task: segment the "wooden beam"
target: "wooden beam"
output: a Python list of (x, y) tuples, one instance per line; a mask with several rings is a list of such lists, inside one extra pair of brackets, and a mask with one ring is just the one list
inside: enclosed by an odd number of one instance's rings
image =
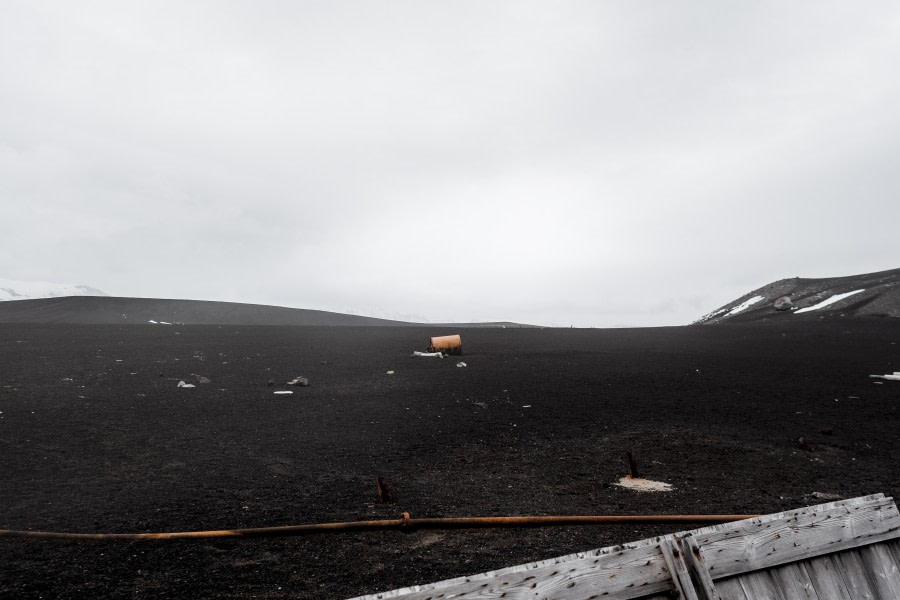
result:
[(625, 600), (670, 590), (675, 587), (658, 544), (633, 548), (622, 547), (609, 553), (566, 560), (543, 561), (468, 577), (412, 587), (361, 597), (357, 600), (383, 600), (395, 598), (406, 600), (434, 600), (462, 596), (467, 599), (480, 598), (522, 597), (566, 599), (573, 598), (587, 598), (593, 595), (610, 599)]
[(659, 546), (674, 584), (675, 588), (680, 595), (679, 597), (688, 600), (699, 600), (694, 588), (688, 568), (680, 546), (671, 539), (666, 539), (661, 542)]
[(900, 537), (900, 515), (891, 498), (879, 497), (868, 497), (815, 506), (702, 529), (692, 534), (713, 580), (737, 574), (771, 567)]
[(710, 575), (697, 543), (691, 534), (689, 532), (679, 540), (685, 559), (693, 578), (699, 600), (722, 600)]

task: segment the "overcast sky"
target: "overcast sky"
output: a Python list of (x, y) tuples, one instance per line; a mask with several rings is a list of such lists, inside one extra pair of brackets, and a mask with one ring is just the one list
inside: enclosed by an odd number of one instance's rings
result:
[(250, 302), (433, 321), (508, 320), (550, 325), (605, 326), (683, 325), (758, 286), (780, 278), (848, 275), (900, 267), (900, 4), (893, 2), (483, 2), (328, 2), (0, 1), (0, 278), (88, 284), (113, 295)]

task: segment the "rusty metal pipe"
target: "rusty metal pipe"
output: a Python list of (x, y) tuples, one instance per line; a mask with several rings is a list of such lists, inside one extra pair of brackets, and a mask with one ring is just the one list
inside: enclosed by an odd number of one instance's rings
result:
[(412, 531), (418, 529), (447, 529), (501, 527), (533, 527), (611, 524), (658, 524), (691, 523), (714, 524), (754, 518), (760, 515), (616, 515), (594, 516), (540, 516), (437, 518), (410, 518), (407, 512), (401, 518), (389, 520), (342, 522), (224, 530), (152, 533), (78, 533), (18, 530), (0, 530), (0, 537), (75, 540), (152, 540), (281, 537), (334, 533), (387, 530)]

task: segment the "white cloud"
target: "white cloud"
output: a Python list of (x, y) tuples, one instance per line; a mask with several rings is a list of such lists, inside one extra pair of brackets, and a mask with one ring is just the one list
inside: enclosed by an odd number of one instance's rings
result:
[(247, 301), (384, 314), (419, 314), (431, 320), (503, 319), (585, 325), (686, 323), (770, 280), (788, 276), (848, 274), (897, 267), (891, 230), (852, 224), (900, 217), (895, 159), (900, 147), (900, 84), (894, 73), (900, 49), (900, 11), (892, 3), (608, 5), (588, 2), (540, 3), (234, 3), (10, 2), (3, 6), (0, 23), (0, 197), (5, 198), (0, 237), (13, 252), (0, 252), (0, 275), (12, 278), (84, 282), (114, 294)]

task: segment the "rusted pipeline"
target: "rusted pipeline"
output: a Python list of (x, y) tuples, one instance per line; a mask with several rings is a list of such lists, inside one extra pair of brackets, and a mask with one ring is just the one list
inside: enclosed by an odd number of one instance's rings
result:
[(0, 530), (0, 537), (76, 540), (152, 540), (281, 537), (334, 533), (386, 530), (447, 529), (501, 527), (531, 527), (618, 524), (622, 523), (639, 524), (693, 523), (714, 524), (754, 518), (760, 515), (616, 515), (594, 516), (539, 516), (495, 517), (431, 518), (412, 519), (407, 512), (400, 519), (388, 520), (344, 522), (223, 530), (152, 533), (75, 533), (40, 531)]

